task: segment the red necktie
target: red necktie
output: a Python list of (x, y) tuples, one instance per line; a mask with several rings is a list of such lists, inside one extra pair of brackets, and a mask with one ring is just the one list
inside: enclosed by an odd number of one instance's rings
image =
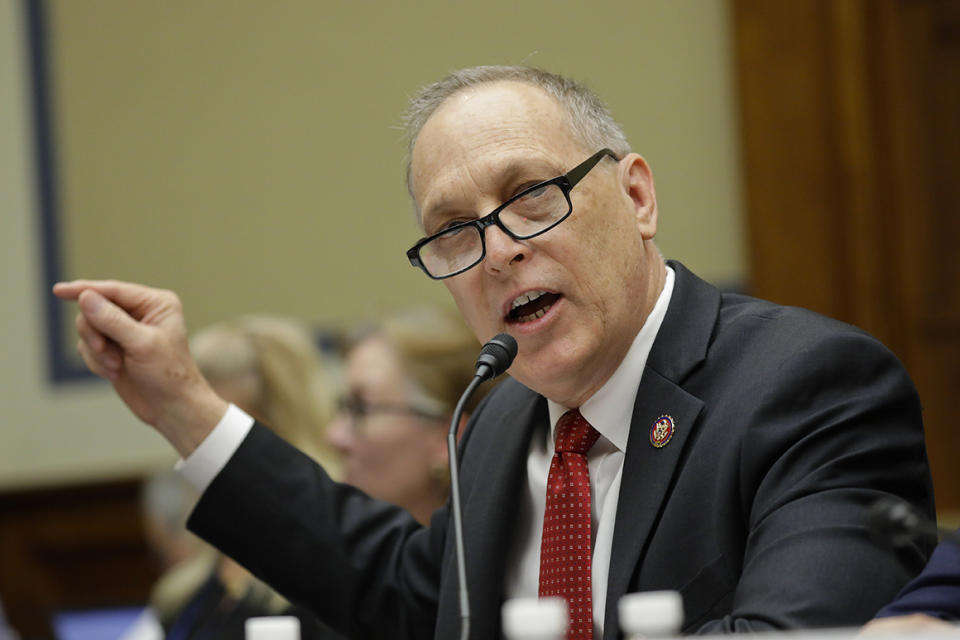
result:
[(569, 640), (591, 640), (593, 630), (591, 574), (592, 570), (591, 493), (586, 454), (600, 435), (582, 416), (578, 410), (571, 410), (564, 414), (557, 423), (555, 451), (548, 476), (540, 560), (539, 597), (559, 596), (566, 599), (568, 605), (569, 627), (567, 636)]

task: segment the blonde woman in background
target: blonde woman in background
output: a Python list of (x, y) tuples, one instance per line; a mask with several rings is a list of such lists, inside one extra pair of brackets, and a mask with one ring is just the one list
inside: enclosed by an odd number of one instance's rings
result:
[[(341, 398), (339, 412), (327, 431), (328, 442), (341, 454), (344, 481), (361, 489), (372, 496), (405, 508), (421, 523), (427, 524), (432, 513), (445, 502), (449, 494), (447, 436), (450, 420), (459, 397), (473, 376), (475, 362), (480, 346), (456, 313), (438, 308), (426, 307), (390, 314), (354, 333), (345, 357), (346, 394)], [(492, 385), (487, 382), (476, 391), (466, 410), (462, 423)]]
[[(317, 349), (313, 336), (305, 326), (291, 319), (261, 316), (250, 316), (204, 328), (192, 337), (190, 347), (201, 372), (218, 394), (270, 427), (279, 435), (321, 463), (331, 476), (339, 477), (338, 458), (326, 442), (323, 431), (335, 412), (340, 376), (339, 362), (336, 358)], [(312, 614), (297, 609), (231, 559), (209, 548), (167, 573), (154, 590), (154, 604), (170, 638), (189, 640), (243, 637), (245, 620), (250, 617), (269, 615), (296, 615), (301, 620), (301, 635), (304, 640), (340, 637), (317, 621)]]
[(319, 351), (312, 334), (306, 326), (292, 319), (266, 316), (246, 316), (235, 321), (213, 325), (195, 333), (190, 342), (191, 351), (202, 373), (219, 395), (270, 427), (279, 435), (321, 463), (331, 476), (338, 477), (338, 459), (325, 440), (323, 431), (335, 413), (340, 381), (340, 367), (336, 357)]

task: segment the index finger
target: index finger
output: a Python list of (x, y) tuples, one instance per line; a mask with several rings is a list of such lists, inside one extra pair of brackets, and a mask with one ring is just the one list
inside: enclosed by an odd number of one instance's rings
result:
[(77, 300), (81, 293), (88, 289), (93, 289), (105, 297), (123, 306), (135, 304), (139, 302), (153, 290), (145, 285), (114, 280), (74, 280), (55, 283), (53, 287), (53, 293), (59, 298), (66, 300)]

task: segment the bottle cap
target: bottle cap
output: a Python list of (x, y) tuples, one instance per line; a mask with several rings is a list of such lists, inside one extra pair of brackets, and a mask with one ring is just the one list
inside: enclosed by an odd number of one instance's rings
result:
[(277, 616), (273, 617), (258, 617), (250, 618), (245, 621), (245, 634), (246, 640), (300, 640), (300, 626), (299, 619), (293, 616)]
[(556, 639), (565, 637), (568, 625), (566, 600), (555, 596), (550, 598), (517, 598), (506, 601), (502, 608), (502, 618), (504, 634), (510, 640)]
[(683, 607), (681, 595), (675, 591), (650, 591), (623, 595), (618, 604), (619, 619), (621, 630), (626, 633), (656, 636), (679, 634), (683, 620)]

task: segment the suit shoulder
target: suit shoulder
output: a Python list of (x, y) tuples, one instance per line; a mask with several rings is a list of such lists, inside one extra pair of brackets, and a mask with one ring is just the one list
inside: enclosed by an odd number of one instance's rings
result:
[(752, 345), (787, 358), (793, 353), (800, 355), (821, 349), (854, 348), (865, 351), (879, 357), (896, 359), (892, 352), (881, 342), (863, 329), (804, 308), (781, 305), (772, 302), (738, 294), (724, 294), (713, 340), (715, 346), (720, 346), (728, 342), (733, 342), (745, 347)]
[(725, 296), (709, 347), (704, 368), (716, 372), (720, 369), (746, 387), (756, 389), (758, 393), (772, 393), (780, 385), (788, 385), (782, 389), (816, 388), (832, 386), (838, 389), (861, 385), (873, 388), (880, 384), (881, 376), (894, 389), (915, 395), (916, 391), (903, 364), (892, 351), (869, 333), (851, 325), (802, 308), (785, 306), (744, 296)]

